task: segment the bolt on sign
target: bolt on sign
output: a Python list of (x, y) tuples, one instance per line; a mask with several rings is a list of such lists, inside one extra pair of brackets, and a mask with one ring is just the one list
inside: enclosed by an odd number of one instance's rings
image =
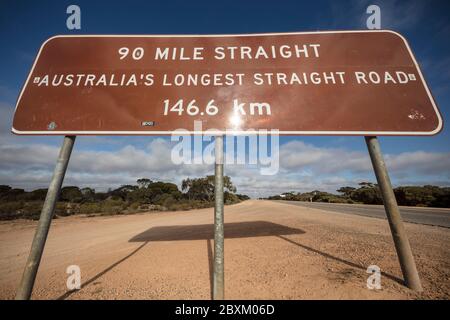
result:
[(86, 134), (105, 135), (133, 135), (169, 134), (181, 128), (195, 134), (194, 120), (202, 122), (202, 132), (240, 134), (249, 130), (278, 129), (280, 134), (331, 135), (434, 135), (442, 129), (442, 118), (409, 46), (403, 36), (391, 31), (367, 30), (235, 35), (157, 35), (85, 35), (52, 37), (42, 45), (17, 102), (12, 131), (17, 134), (80, 135)]

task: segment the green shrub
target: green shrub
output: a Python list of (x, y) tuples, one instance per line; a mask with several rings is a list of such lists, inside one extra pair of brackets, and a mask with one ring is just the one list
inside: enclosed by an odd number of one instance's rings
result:
[(89, 214), (100, 213), (102, 212), (102, 208), (100, 203), (82, 203), (79, 208), (79, 213), (84, 214)]
[(110, 214), (120, 214), (122, 211), (126, 209), (127, 205), (125, 201), (117, 199), (117, 200), (112, 199), (108, 199), (104, 201), (103, 201), (101, 205), (101, 213)]
[(43, 206), (43, 202), (37, 201), (33, 202), (26, 202), (23, 207), (19, 210), (20, 214), (19, 218), (38, 220)]
[[(187, 192), (181, 193), (176, 184), (159, 181), (155, 182), (146, 178), (138, 179), (137, 185), (124, 185), (114, 190), (110, 188), (107, 192), (97, 192), (93, 189), (88, 187), (66, 186), (61, 189), (59, 200), (55, 209), (55, 217), (79, 214), (95, 215), (118, 214), (126, 214), (139, 212), (177, 210), (186, 210), (200, 208), (206, 208), (214, 206), (214, 175), (203, 178), (184, 180), (182, 189)], [(47, 193), (47, 189), (39, 189), (32, 191), (27, 191), (0, 184), (0, 220), (6, 220), (22, 218), (29, 219), (38, 219)], [(225, 195), (225, 204), (236, 203), (249, 198), (244, 195), (235, 195), (236, 189), (232, 184), (230, 179), (227, 175), (224, 179)]]
[(134, 202), (130, 204), (128, 208), (129, 209), (134, 210), (138, 210), (141, 204), (140, 202)]
[(0, 203), (0, 219), (3, 220), (9, 220), (21, 218), (23, 214), (21, 211), (22, 207), (23, 209), (24, 203), (22, 202), (15, 201), (13, 202), (6, 202)]

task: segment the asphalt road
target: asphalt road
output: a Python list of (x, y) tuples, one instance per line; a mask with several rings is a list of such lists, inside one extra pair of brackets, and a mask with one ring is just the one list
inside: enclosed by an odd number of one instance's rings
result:
[[(386, 214), (383, 206), (379, 205), (371, 205), (341, 204), (329, 203), (290, 201), (279, 201), (281, 202), (304, 207), (319, 209), (340, 213), (344, 213), (386, 219)], [(409, 207), (400, 207), (401, 214), (404, 221), (414, 223), (439, 226), (443, 227), (450, 228), (450, 209), (440, 208), (431, 208)]]

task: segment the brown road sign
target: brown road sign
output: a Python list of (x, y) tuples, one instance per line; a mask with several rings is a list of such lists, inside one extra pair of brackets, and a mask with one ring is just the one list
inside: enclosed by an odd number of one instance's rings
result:
[(184, 129), (192, 133), (200, 133), (206, 130), (212, 134), (232, 133), (239, 134), (249, 130), (278, 129), (280, 134), (329, 135), (434, 135), (442, 129), (442, 119), (416, 61), (405, 39), (396, 32), (373, 30), (369, 31), (338, 31), (239, 35), (127, 36), (121, 35), (57, 36), (49, 39), (42, 46), (17, 102), (12, 131), (17, 134), (54, 135), (122, 135), (169, 134), (178, 129)]

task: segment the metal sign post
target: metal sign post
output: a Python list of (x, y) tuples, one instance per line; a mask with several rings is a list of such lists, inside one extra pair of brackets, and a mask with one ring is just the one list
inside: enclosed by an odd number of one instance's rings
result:
[(385, 163), (382, 154), (378, 140), (376, 136), (366, 136), (365, 139), (378, 184), (380, 188), (387, 217), (397, 253), (406, 286), (416, 291), (422, 291), (422, 287), (412, 252), (401, 217), (399, 210)]
[(53, 175), (41, 213), (38, 225), (34, 237), (31, 248), (22, 277), (21, 282), (15, 297), (16, 300), (23, 300), (30, 299), (42, 255), (53, 216), (55, 208), (60, 192), (76, 136), (65, 136), (63, 142), (58, 158)]
[(214, 253), (213, 288), (213, 300), (224, 300), (224, 187), (223, 164), (223, 135), (215, 137), (215, 199), (214, 222)]

